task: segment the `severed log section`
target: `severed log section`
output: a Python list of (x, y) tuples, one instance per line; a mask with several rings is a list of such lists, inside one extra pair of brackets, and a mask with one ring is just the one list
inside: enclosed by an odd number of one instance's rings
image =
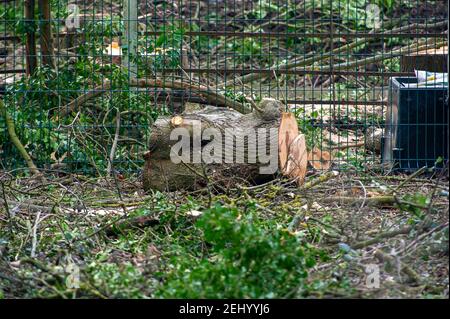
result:
[[(149, 150), (144, 156), (143, 185), (145, 190), (190, 190), (212, 185), (223, 189), (239, 184), (250, 183), (254, 184), (266, 182), (281, 173), (302, 183), (306, 172), (306, 147), (303, 139), (298, 139), (293, 150), (296, 154), (291, 156), (283, 153), (283, 167), (280, 163), (279, 150), (285, 152), (298, 135), (297, 123), (294, 117), (281, 112), (285, 108), (280, 102), (273, 99), (264, 99), (252, 113), (244, 114), (228, 108), (208, 107), (171, 117), (160, 117), (153, 125), (149, 141)], [(305, 165), (300, 170), (296, 165)], [(293, 131), (295, 136), (285, 133)], [(285, 117), (290, 119), (287, 124)]]

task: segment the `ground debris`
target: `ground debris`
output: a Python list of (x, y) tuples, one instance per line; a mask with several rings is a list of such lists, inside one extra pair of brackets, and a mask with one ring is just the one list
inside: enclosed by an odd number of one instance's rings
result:
[[(143, 193), (139, 181), (130, 177), (116, 183), (112, 180), (99, 180), (77, 176), (58, 178), (47, 176), (47, 184), (37, 184), (31, 180), (3, 175), (0, 215), (0, 259), (2, 267), (7, 269), (0, 278), (4, 294), (13, 297), (34, 296), (38, 293), (55, 297), (69, 296), (70, 289), (55, 288), (54, 284), (64, 279), (67, 274), (64, 270), (72, 259), (79, 267), (83, 285), (77, 292), (82, 296), (100, 297), (123, 296), (152, 296), (159, 282), (155, 274), (167, 271), (164, 266), (173, 256), (173, 242), (181, 242), (188, 248), (194, 237), (199, 240), (195, 225), (214, 202), (229, 207), (237, 207), (242, 217), (251, 205), (265, 224), (277, 223), (293, 236), (299, 236), (328, 255), (327, 261), (319, 262), (310, 272), (308, 283), (322, 282), (325, 288), (308, 291), (309, 297), (421, 297), (425, 296), (444, 297), (448, 290), (448, 250), (441, 249), (448, 241), (448, 198), (433, 189), (449, 191), (443, 179), (423, 177), (363, 175), (343, 172), (325, 172), (308, 177), (303, 188), (286, 179), (277, 179), (262, 185), (243, 186), (212, 194), (207, 187), (193, 192)], [(110, 279), (106, 279), (106, 272), (112, 272), (136, 283), (132, 290), (122, 286), (114, 290)], [(379, 268), (380, 287), (375, 290), (366, 287), (367, 271), (372, 264)], [(31, 278), (26, 281), (27, 288), (13, 289), (24, 278)], [(389, 198), (388, 204), (372, 205), (379, 198)], [(195, 255), (192, 247), (185, 251)]]

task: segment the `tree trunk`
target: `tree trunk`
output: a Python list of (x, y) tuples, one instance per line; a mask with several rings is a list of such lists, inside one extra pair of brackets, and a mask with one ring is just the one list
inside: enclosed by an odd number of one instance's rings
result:
[(44, 66), (48, 66), (55, 69), (54, 54), (54, 49), (52, 31), (50, 0), (39, 0), (38, 5), (39, 5), (39, 9), (41, 25), (40, 39), (41, 47), (42, 63)]
[(437, 49), (439, 50), (428, 50), (431, 52), (420, 52), (407, 55), (401, 56), (400, 64), (401, 68), (401, 72), (414, 72), (414, 70), (420, 70), (432, 72), (440, 72), (442, 73), (447, 72), (448, 50)]
[(24, 10), (25, 24), (27, 25), (26, 32), (26, 70), (28, 75), (33, 74), (36, 69), (37, 65), (37, 54), (36, 47), (35, 28), (36, 24), (34, 19), (35, 19), (35, 0), (24, 0)]
[[(243, 114), (228, 108), (221, 108), (209, 106), (203, 109), (184, 113), (173, 117), (162, 117), (155, 122), (151, 132), (149, 143), (149, 150), (145, 155), (145, 164), (143, 172), (143, 185), (146, 190), (154, 189), (162, 191), (167, 190), (194, 189), (206, 186), (218, 186), (223, 189), (248, 182), (254, 184), (265, 182), (274, 178), (279, 172), (293, 178), (293, 172), (299, 171), (291, 167), (286, 173), (279, 165), (279, 132), (282, 121), (281, 111), (284, 107), (281, 103), (272, 99), (264, 99), (258, 109), (248, 114)], [(184, 132), (189, 152), (180, 153), (180, 136)], [(293, 162), (304, 163), (305, 168), (300, 170), (303, 175), (306, 171), (306, 159), (297, 159)], [(301, 151), (296, 144), (295, 153), (306, 156), (306, 149)], [(299, 180), (303, 182), (304, 176), (300, 176)], [(295, 129), (298, 135), (298, 129), (295, 124)]]

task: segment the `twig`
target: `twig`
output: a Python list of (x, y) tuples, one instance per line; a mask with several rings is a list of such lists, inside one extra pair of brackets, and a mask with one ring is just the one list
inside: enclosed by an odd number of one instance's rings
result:
[(31, 258), (35, 258), (37, 256), (35, 256), (37, 241), (37, 230), (40, 219), (41, 211), (37, 211), (35, 222), (32, 229), (32, 240), (31, 255), (30, 253)]
[(437, 232), (449, 226), (449, 222), (446, 222), (446, 223), (439, 225), (433, 228), (429, 231), (420, 235), (401, 251), (397, 254), (401, 255), (408, 251), (408, 250), (420, 241), (436, 232)]
[(407, 234), (411, 232), (414, 228), (414, 226), (407, 226), (396, 230), (384, 232), (380, 233), (374, 238), (351, 245), (352, 249), (360, 249), (380, 242), (381, 240), (394, 237), (401, 234)]
[(378, 249), (377, 249), (374, 254), (375, 257), (382, 262), (386, 262), (390, 264), (397, 264), (400, 269), (404, 274), (408, 276), (410, 280), (420, 284), (421, 280), (420, 276), (411, 268), (403, 263), (397, 258), (392, 257), (394, 256), (389, 255)]
[(110, 151), (108, 164), (107, 167), (107, 176), (110, 177), (111, 175), (112, 165), (113, 159), (114, 161), (115, 153), (117, 148), (119, 135), (120, 129), (120, 123), (121, 119), (120, 117), (120, 113), (117, 109), (116, 122), (116, 130), (112, 146)]
[(152, 216), (138, 216), (140, 217), (136, 217), (128, 219), (123, 220), (115, 224), (114, 224), (107, 228), (105, 230), (106, 235), (111, 236), (119, 234), (117, 233), (122, 233), (124, 230), (134, 228), (144, 228), (153, 226), (158, 224), (160, 220)]
[(326, 172), (326, 173), (311, 181), (306, 182), (302, 188), (301, 186), (301, 189), (306, 190), (310, 189), (318, 185), (319, 184), (323, 183), (339, 175), (339, 172), (335, 171), (329, 171), (331, 172)]
[(395, 193), (409, 181), (423, 173), (427, 168), (428, 167), (424, 166), (410, 175), (400, 183), (397, 186), (391, 193)]

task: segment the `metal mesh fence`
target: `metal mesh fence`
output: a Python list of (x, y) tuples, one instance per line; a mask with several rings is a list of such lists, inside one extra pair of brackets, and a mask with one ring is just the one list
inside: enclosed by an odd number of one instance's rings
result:
[[(123, 173), (139, 171), (143, 162), (142, 154), (147, 150), (151, 124), (159, 115), (176, 113), (206, 105), (227, 106), (222, 97), (250, 108), (264, 97), (272, 97), (283, 102), (287, 111), (295, 113), (301, 130), (306, 136), (308, 148), (330, 152), (335, 168), (365, 170), (377, 167), (386, 144), (386, 128), (397, 117), (398, 107), (406, 98), (409, 111), (417, 116), (409, 122), (401, 120), (396, 124), (408, 126), (406, 135), (412, 149), (424, 143), (423, 134), (429, 151), (420, 154), (409, 150), (404, 156), (413, 159), (419, 166), (445, 156), (447, 141), (442, 137), (448, 128), (446, 98), (448, 84), (436, 84), (435, 91), (424, 100), (416, 93), (407, 92), (400, 104), (389, 92), (390, 78), (415, 77), (415, 70), (447, 73), (448, 45), (448, 5), (446, 1), (409, 0), (405, 1), (385, 0), (200, 0), (102, 0), (97, 1), (27, 0), (0, 2), (0, 86), (4, 108), (0, 121), (1, 169), (22, 169), (27, 162), (12, 141), (6, 114), (14, 125), (16, 135), (36, 165), (42, 169), (104, 175), (113, 168)], [(431, 115), (422, 112), (424, 108), (435, 108)], [(424, 124), (432, 130), (419, 131)], [(391, 145), (394, 153), (399, 145)], [(388, 132), (397, 135), (397, 128)], [(404, 167), (415, 166), (407, 161)]]

